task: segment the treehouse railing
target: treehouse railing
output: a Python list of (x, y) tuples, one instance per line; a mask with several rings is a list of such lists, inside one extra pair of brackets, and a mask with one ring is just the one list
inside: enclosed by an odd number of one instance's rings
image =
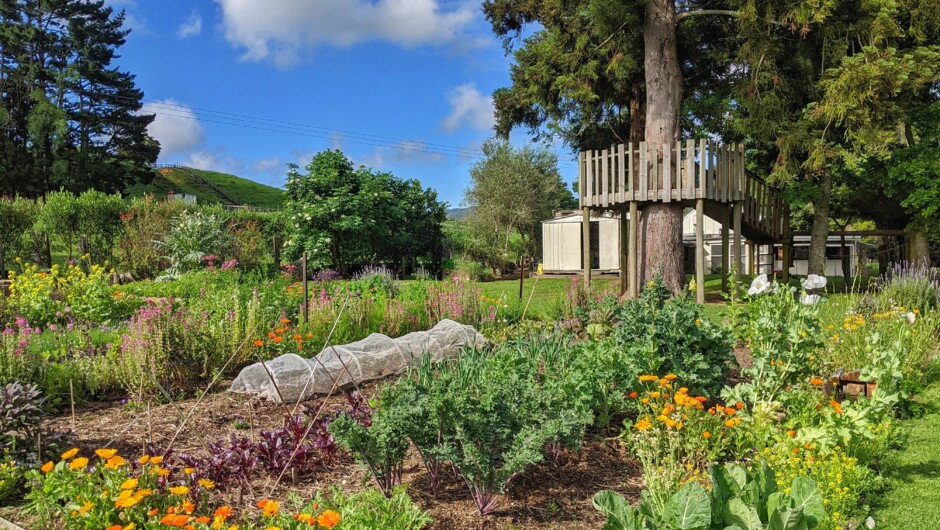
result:
[(579, 158), (580, 205), (598, 209), (608, 208), (632, 202), (679, 202), (700, 199), (722, 203), (740, 202), (742, 206), (742, 221), (770, 238), (778, 239), (784, 237), (784, 203), (778, 191), (759, 178), (745, 172), (743, 145), (728, 146), (705, 140), (687, 140), (665, 145), (644, 142), (620, 144), (607, 149), (582, 151)]

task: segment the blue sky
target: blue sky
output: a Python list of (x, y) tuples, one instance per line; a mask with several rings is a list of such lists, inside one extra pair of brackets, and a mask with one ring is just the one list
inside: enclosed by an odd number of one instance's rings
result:
[[(468, 182), (468, 170), (482, 142), (492, 134), (492, 90), (509, 83), (509, 62), (480, 12), (480, 2), (426, 0), (109, 0), (108, 4), (125, 11), (131, 32), (118, 65), (136, 74), (138, 85), (145, 93), (145, 110), (158, 115), (149, 132), (164, 146), (160, 161), (237, 174), (270, 185), (281, 186), (287, 162), (305, 165), (316, 151), (338, 147), (355, 162), (421, 181), (438, 190), (440, 197), (457, 207)], [(559, 151), (562, 175), (570, 182), (576, 170), (566, 151)], [(523, 131), (513, 135), (514, 144), (529, 141)]]

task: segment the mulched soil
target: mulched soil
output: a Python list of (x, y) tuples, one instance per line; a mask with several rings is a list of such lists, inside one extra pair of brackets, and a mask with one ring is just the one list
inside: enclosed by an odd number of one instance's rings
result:
[[(591, 498), (600, 489), (613, 489), (635, 502), (642, 486), (642, 471), (639, 464), (629, 456), (618, 440), (593, 433), (579, 453), (562, 455), (557, 462), (545, 462), (529, 470), (514, 482), (491, 515), (481, 519), (463, 481), (443, 472), (441, 488), (436, 497), (432, 495), (426, 474), (417, 454), (413, 449), (406, 460), (404, 480), (413, 499), (433, 517), (432, 530), (454, 530), (514, 528), (519, 529), (588, 529), (603, 526), (604, 518), (592, 507)], [(207, 443), (231, 437), (256, 436), (259, 430), (279, 427), (291, 407), (264, 402), (242, 395), (219, 392), (207, 395), (200, 403), (195, 398), (141, 410), (127, 408), (119, 402), (90, 403), (77, 410), (74, 423), (68, 410), (48, 420), (48, 427), (62, 431), (74, 430), (76, 444), (85, 454), (102, 447), (114, 447), (125, 455), (138, 455), (149, 442), (155, 447), (166, 448), (175, 437), (173, 448), (176, 453), (202, 454)], [(341, 453), (333, 467), (292, 479), (289, 474), (275, 487), (276, 477), (258, 471), (248, 491), (243, 492), (241, 506), (249, 509), (262, 497), (285, 499), (291, 491), (309, 499), (318, 490), (337, 484), (349, 493), (369, 486), (369, 478), (348, 453)], [(346, 402), (342, 395), (326, 398), (326, 410), (344, 410)], [(221, 501), (238, 506), (236, 493), (218, 494)], [(182, 418), (188, 416), (193, 407), (197, 408), (182, 431), (176, 436)], [(251, 429), (235, 429), (236, 418), (248, 422)], [(3, 515), (17, 516), (4, 510)], [(370, 387), (362, 391), (371, 395)]]

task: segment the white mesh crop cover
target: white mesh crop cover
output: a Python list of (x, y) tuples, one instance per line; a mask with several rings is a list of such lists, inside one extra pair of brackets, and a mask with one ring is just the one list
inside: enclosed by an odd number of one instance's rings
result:
[(354, 382), (358, 384), (403, 372), (426, 353), (435, 361), (448, 357), (454, 357), (465, 347), (483, 346), (487, 340), (471, 326), (460, 324), (451, 320), (443, 320), (427, 331), (410, 333), (395, 339), (379, 334), (372, 334), (364, 339), (344, 345), (328, 346), (315, 357), (308, 359), (295, 354), (286, 354), (269, 361), (246, 366), (231, 384), (230, 391), (238, 393), (249, 393), (274, 402), (292, 402), (308, 399), (317, 394), (324, 394)]

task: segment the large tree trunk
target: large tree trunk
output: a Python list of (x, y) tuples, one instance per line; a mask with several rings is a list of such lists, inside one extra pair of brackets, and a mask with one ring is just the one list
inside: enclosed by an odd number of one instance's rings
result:
[(824, 275), (826, 270), (826, 249), (829, 232), (829, 204), (832, 186), (832, 175), (827, 171), (823, 171), (819, 179), (820, 195), (813, 202), (813, 214), (809, 255), (808, 274)]
[[(650, 0), (647, 5), (644, 30), (646, 94), (645, 140), (651, 144), (659, 146), (677, 141), (679, 135), (679, 108), (681, 100), (681, 77), (677, 55), (675, 2), (664, 0)], [(667, 287), (674, 293), (679, 293), (684, 285), (682, 233), (682, 207), (677, 204), (651, 203), (644, 206), (643, 216), (644, 250), (642, 277), (646, 281), (660, 274)]]

